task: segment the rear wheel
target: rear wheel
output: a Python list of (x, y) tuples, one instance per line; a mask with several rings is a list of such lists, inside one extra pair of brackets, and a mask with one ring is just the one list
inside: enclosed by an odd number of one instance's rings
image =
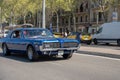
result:
[(5, 56), (10, 55), (10, 52), (6, 44), (3, 44), (2, 47), (3, 55)]
[(39, 58), (38, 54), (37, 54), (32, 46), (29, 46), (27, 49), (27, 55), (29, 60), (31, 61), (38, 60), (38, 56)]
[(73, 53), (69, 53), (71, 54), (64, 54), (63, 57), (64, 59), (68, 59), (72, 57)]
[(93, 41), (96, 46), (98, 43), (97, 39), (94, 39)]
[(117, 45), (120, 46), (120, 39), (118, 40), (117, 41)]

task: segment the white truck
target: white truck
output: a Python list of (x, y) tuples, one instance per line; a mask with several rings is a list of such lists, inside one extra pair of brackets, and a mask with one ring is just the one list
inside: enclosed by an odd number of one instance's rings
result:
[(96, 44), (97, 45), (99, 43), (107, 43), (105, 44), (113, 43), (117, 43), (118, 46), (120, 46), (120, 22), (113, 22), (109, 23), (105, 23), (102, 25), (101, 25), (99, 29), (96, 33), (97, 34), (94, 34), (92, 38), (95, 45)]

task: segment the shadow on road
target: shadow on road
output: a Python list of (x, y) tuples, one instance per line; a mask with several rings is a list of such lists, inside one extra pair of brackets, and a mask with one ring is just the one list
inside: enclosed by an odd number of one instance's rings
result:
[[(4, 57), (5, 58), (19, 61), (24, 62), (30, 62), (31, 63), (31, 61), (29, 61), (27, 57), (27, 55), (23, 54), (12, 54), (9, 56), (3, 56), (0, 52), (0, 57)], [(40, 55), (39, 60), (35, 61), (32, 61), (33, 62), (39, 62), (52, 61), (64, 60), (66, 60), (61, 57), (57, 57), (45, 56), (41, 56)]]
[(107, 57), (112, 58), (120, 59), (120, 55), (113, 54), (109, 54), (105, 53), (95, 52), (83, 51), (77, 51), (77, 53), (82, 54), (92, 55), (97, 56)]

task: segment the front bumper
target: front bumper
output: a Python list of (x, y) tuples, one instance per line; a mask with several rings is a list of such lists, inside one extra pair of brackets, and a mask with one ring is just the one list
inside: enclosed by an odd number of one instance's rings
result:
[[(59, 50), (57, 51), (41, 51), (43, 52), (38, 51), (38, 54), (43, 55), (61, 55), (74, 53), (76, 50)], [(62, 54), (58, 52), (61, 51), (62, 51)]]
[(82, 44), (83, 43), (91, 42), (93, 40), (81, 40)]
[(76, 48), (56, 48), (44, 49), (40, 49), (40, 51), (53, 51), (66, 50), (78, 50), (80, 47)]
[(79, 47), (71, 48), (53, 48), (47, 49), (43, 49), (41, 45), (40, 48), (40, 50), (36, 52), (40, 53), (38, 54), (47, 55), (59, 55), (59, 51), (63, 51), (63, 54), (68, 54), (72, 53), (76, 51), (80, 48), (80, 44)]

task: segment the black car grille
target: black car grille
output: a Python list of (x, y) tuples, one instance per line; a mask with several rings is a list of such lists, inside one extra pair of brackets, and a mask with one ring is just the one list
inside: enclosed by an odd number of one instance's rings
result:
[(50, 42), (48, 43), (43, 43), (43, 49), (48, 48), (60, 48), (60, 43), (58, 42)]
[(64, 43), (63, 44), (63, 48), (71, 48), (78, 47), (78, 43), (74, 42), (66, 42)]

